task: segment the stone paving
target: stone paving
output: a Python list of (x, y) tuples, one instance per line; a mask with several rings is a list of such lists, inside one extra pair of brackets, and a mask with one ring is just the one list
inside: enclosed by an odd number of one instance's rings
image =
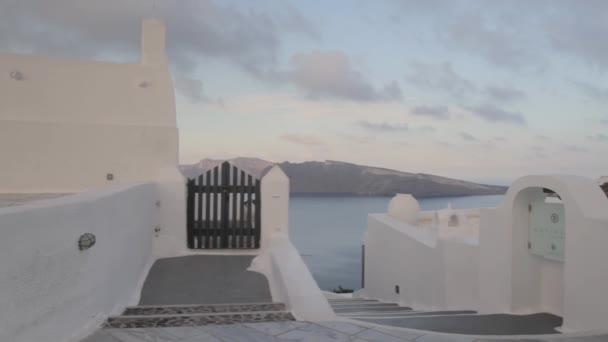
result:
[(296, 319), (288, 312), (244, 312), (242, 313), (212, 314), (198, 315), (182, 315), (160, 316), (153, 316), (149, 315), (143, 316), (128, 316), (110, 317), (104, 325), (107, 328), (129, 328), (162, 327), (198, 326), (207, 325), (218, 325), (234, 324), (248, 322), (263, 322), (292, 321)]
[(279, 311), (287, 309), (283, 303), (260, 303), (258, 304), (245, 304), (193, 305), (183, 306), (185, 305), (167, 306), (140, 306), (126, 308), (122, 315), (174, 315), (187, 314), (210, 313), (245, 312), (262, 311)]
[[(224, 325), (215, 325), (184, 327), (117, 329), (102, 329), (81, 342), (204, 342), (287, 341), (309, 341), (314, 342), (339, 341), (368, 342), (401, 342), (405, 341), (428, 342), (482, 342), (497, 341), (497, 339), (485, 337), (475, 337), (460, 335), (451, 335), (439, 334), (365, 326), (341, 321), (312, 323), (300, 321), (286, 321), (288, 322), (255, 323)], [(608, 342), (608, 334), (602, 335), (579, 337), (560, 336), (556, 337), (499, 338), (500, 341), (539, 342)]]

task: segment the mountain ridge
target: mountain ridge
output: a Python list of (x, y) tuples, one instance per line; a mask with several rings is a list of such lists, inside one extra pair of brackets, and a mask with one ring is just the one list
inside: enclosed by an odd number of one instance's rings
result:
[[(505, 186), (482, 184), (423, 173), (411, 173), (386, 168), (362, 165), (334, 160), (318, 161), (308, 161), (300, 163), (284, 162), (275, 164), (269, 161), (257, 158), (238, 157), (227, 161), (260, 179), (273, 165), (279, 165), (290, 179), (290, 192), (296, 194), (335, 194), (369, 196), (391, 196), (397, 193), (409, 193), (417, 197), (436, 197), (503, 194), (508, 190)], [(186, 177), (194, 177), (220, 164), (226, 160), (204, 159), (197, 163), (179, 166)]]

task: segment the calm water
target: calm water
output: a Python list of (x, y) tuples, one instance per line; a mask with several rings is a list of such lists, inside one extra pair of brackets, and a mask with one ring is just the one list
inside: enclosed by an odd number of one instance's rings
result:
[[(321, 289), (331, 289), (340, 286), (345, 288), (360, 289), (361, 258), (360, 254), (363, 234), (367, 223), (367, 213), (373, 213), (386, 212), (391, 197), (347, 197), (325, 196), (292, 196), (290, 203), (290, 237), (299, 251)], [(485, 207), (493, 207), (498, 205), (504, 196), (477, 196), (424, 199), (419, 200), (422, 210), (443, 209), (450, 201), (454, 209)]]

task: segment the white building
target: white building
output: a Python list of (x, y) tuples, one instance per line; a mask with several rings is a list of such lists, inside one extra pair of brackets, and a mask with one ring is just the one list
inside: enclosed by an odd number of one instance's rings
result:
[(12, 54), (0, 54), (0, 157), (2, 164), (0, 171), (0, 193), (21, 193), (76, 192), (116, 183), (158, 180), (162, 172), (177, 174), (178, 146), (174, 92), (165, 54), (165, 34), (163, 22), (158, 20), (144, 21), (140, 64), (87, 61)]

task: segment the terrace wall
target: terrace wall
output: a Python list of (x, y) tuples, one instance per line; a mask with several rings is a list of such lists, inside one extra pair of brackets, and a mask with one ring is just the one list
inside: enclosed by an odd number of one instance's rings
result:
[[(0, 209), (0, 261), (0, 341), (22, 342), (41, 341), (75, 341), (97, 328), (108, 315), (117, 314), (124, 306), (137, 303), (141, 286), (153, 259), (154, 231), (159, 210), (155, 203), (157, 196), (156, 184), (146, 184), (109, 187), (102, 190)], [(96, 235), (96, 244), (90, 249), (81, 251), (78, 247), (78, 239), (84, 232)]]

